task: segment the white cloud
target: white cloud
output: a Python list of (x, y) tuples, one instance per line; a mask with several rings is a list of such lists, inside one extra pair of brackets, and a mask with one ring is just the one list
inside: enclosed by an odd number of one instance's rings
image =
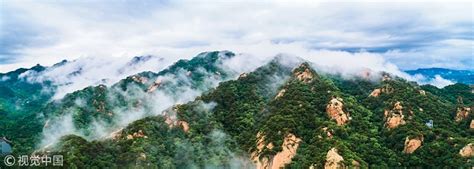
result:
[(451, 81), (443, 78), (439, 75), (435, 75), (434, 79), (433, 79), (429, 82), (428, 83), (438, 87), (439, 88), (440, 88), (450, 85), (455, 83)]
[(65, 95), (92, 85), (104, 84), (109, 86), (128, 76), (145, 71), (157, 72), (169, 66), (174, 61), (163, 58), (151, 56), (145, 56), (141, 57), (128, 58), (98, 57), (92, 57), (82, 58), (59, 65), (47, 68), (45, 71), (38, 73), (34, 71), (28, 71), (20, 75), (20, 77), (25, 78), (31, 82), (36, 82), (51, 81), (52, 85), (55, 86), (53, 99), (60, 99)]
[(35, 29), (29, 44), (43, 43), (45, 45), (28, 45), (6, 50), (17, 54), (14, 62), (1, 66), (0, 71), (5, 71), (22, 66), (30, 66), (38, 63), (50, 65), (64, 59), (74, 59), (80, 57), (119, 57), (151, 54), (173, 58), (187, 58), (203, 51), (218, 50), (229, 50), (239, 53), (249, 53), (256, 57), (285, 53), (301, 56), (307, 51), (316, 49), (357, 51), (361, 48), (380, 53), (391, 62), (404, 69), (410, 68), (437, 66), (454, 68), (472, 68), (472, 7), (472, 2), (395, 3), (389, 2), (376, 3), (372, 2), (356, 3), (338, 1), (334, 2), (243, 1), (239, 3), (235, 2), (221, 2), (167, 1), (156, 3), (147, 1), (118, 3), (110, 1), (92, 2), (52, 2), (24, 1), (7, 1), (4, 6), (27, 25)]
[(430, 84), (439, 88), (443, 88), (444, 87), (456, 83), (447, 79), (445, 79), (441, 76), (440, 75), (436, 75), (432, 78), (426, 77), (420, 74), (416, 74), (412, 76), (413, 80), (417, 81), (420, 84)]
[[(241, 73), (240, 68), (223, 70), (231, 76), (226, 78), (215, 72), (207, 71), (203, 67), (199, 67), (194, 71), (188, 71), (181, 69), (176, 72), (158, 76), (157, 79), (146, 79), (150, 83), (159, 79), (164, 85), (152, 92), (145, 91), (133, 83), (127, 85), (127, 90), (125, 91), (119, 87), (108, 88), (107, 97), (107, 103), (112, 103), (113, 107), (110, 116), (113, 122), (104, 122), (102, 117), (93, 117), (91, 124), (83, 128), (75, 128), (73, 118), (77, 110), (74, 106), (48, 117), (48, 121), (52, 121), (43, 130), (42, 143), (38, 146), (43, 147), (49, 144), (57, 142), (60, 137), (69, 134), (75, 134), (91, 140), (103, 138), (119, 128), (122, 128), (132, 122), (145, 117), (155, 115), (163, 115), (163, 111), (177, 104), (181, 104), (189, 102), (206, 91), (217, 86), (221, 82), (237, 77)], [(55, 83), (61, 83), (72, 84), (65, 89), (72, 89), (78, 86), (93, 82), (97, 79), (86, 80), (91, 76), (86, 74), (101, 74), (101, 69), (90, 68), (101, 64), (117, 64), (102, 71), (116, 73), (117, 68), (122, 68), (123, 64), (115, 62), (105, 63), (91, 59), (77, 61), (54, 68), (45, 74), (47, 75), (38, 74), (33, 77), (52, 78)], [(54, 74), (49, 72), (55, 72), (61, 70), (77, 70), (77, 66), (83, 67), (86, 73), (72, 78), (62, 74)], [(203, 80), (198, 83), (194, 82), (191, 78), (193, 73), (198, 73), (203, 76)], [(84, 98), (77, 98), (74, 102), (76, 107), (83, 107), (86, 101)], [(228, 59), (224, 59), (214, 64), (219, 67), (226, 67), (222, 65), (230, 65), (226, 62), (234, 62)], [(203, 104), (200, 108), (203, 110), (213, 108), (213, 104)], [(55, 95), (60, 98), (57, 94), (67, 94), (63, 91), (60, 91)], [(123, 105), (121, 98), (125, 100), (126, 105)], [(241, 54), (238, 58), (245, 59)], [(150, 58), (148, 62), (155, 63)], [(73, 79), (81, 81), (76, 83)], [(31, 75), (23, 75), (27, 78)], [(91, 67), (86, 70), (85, 67)]]

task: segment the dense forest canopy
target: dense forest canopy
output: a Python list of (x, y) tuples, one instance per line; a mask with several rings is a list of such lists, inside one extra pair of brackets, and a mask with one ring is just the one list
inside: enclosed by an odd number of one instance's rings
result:
[[(313, 64), (297, 59), (293, 62), (286, 61), (284, 57), (276, 57), (251, 72), (239, 73), (225, 69), (220, 63), (236, 55), (230, 52), (207, 52), (189, 60), (181, 60), (160, 72), (145, 72), (130, 76), (111, 86), (91, 86), (69, 94), (60, 100), (51, 101), (52, 94), (43, 88), (55, 89), (47, 81), (42, 84), (23, 81), (18, 75), (28, 70), (21, 69), (7, 74), (11, 79), (0, 82), (0, 136), (6, 136), (12, 140), (15, 155), (26, 154), (63, 154), (66, 167), (75, 168), (105, 167), (109, 168), (132, 167), (183, 168), (338, 168), (349, 167), (376, 168), (411, 167), (434, 168), (444, 167), (455, 168), (469, 168), (474, 166), (474, 124), (472, 112), (474, 105), (473, 86), (459, 83), (440, 88), (429, 85), (420, 85), (384, 72), (376, 72), (377, 81), (368, 77), (346, 78), (341, 75), (315, 71)], [(51, 145), (41, 144), (48, 129), (67, 117), (79, 134), (60, 135), (59, 140)], [(31, 69), (40, 72), (45, 68), (38, 66)], [(14, 105), (23, 105), (19, 109)]]

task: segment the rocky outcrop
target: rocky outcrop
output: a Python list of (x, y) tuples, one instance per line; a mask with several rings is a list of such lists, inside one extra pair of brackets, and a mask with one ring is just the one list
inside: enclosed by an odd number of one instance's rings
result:
[(405, 144), (403, 152), (406, 154), (410, 154), (414, 152), (416, 150), (422, 145), (423, 141), (423, 136), (419, 136), (411, 139), (408, 137), (406, 137), (405, 141), (404, 145)]
[(252, 153), (251, 157), (253, 162), (256, 164), (256, 168), (259, 169), (277, 169), (284, 168), (285, 165), (291, 162), (291, 159), (295, 156), (301, 139), (296, 137), (294, 134), (290, 133), (286, 135), (283, 141), (282, 147), (282, 151), (277, 153), (277, 154), (270, 158), (266, 157), (260, 158), (260, 155), (261, 151), (265, 148), (270, 149), (274, 148), (272, 143), (265, 145), (265, 137), (259, 132), (257, 135), (258, 140), (257, 143), (257, 151)]
[(153, 82), (153, 84), (148, 87), (146, 91), (146, 92), (150, 93), (154, 91), (159, 87), (161, 86), (162, 82), (162, 80), (161, 79), (157, 79), (157, 80)]
[(306, 82), (306, 83), (311, 81), (313, 77), (313, 76), (310, 70), (308, 69), (304, 69), (306, 70), (297, 74), (296, 75), (297, 78), (302, 81)]
[(113, 133), (108, 134), (110, 135), (106, 137), (114, 140), (116, 140), (120, 138), (121, 138), (123, 130), (123, 128), (121, 128), (117, 130), (112, 132)]
[(342, 163), (344, 160), (344, 158), (340, 155), (338, 154), (338, 150), (336, 148), (332, 148), (327, 152), (325, 165), (324, 166), (325, 169), (336, 169), (345, 168), (344, 164)]
[(388, 74), (384, 74), (382, 78), (382, 81), (390, 81), (392, 79)]
[(332, 98), (326, 108), (326, 111), (328, 115), (330, 118), (335, 120), (338, 125), (342, 125), (346, 124), (349, 120), (349, 118), (348, 113), (344, 112), (343, 110), (343, 106), (342, 99), (337, 97), (333, 97), (335, 98)]
[(474, 129), (474, 120), (471, 120), (470, 127), (470, 129)]
[(263, 150), (265, 147), (269, 149), (272, 149), (273, 147), (272, 143), (265, 145), (265, 136), (260, 132), (258, 132), (256, 138), (258, 139), (257, 142), (257, 150), (251, 153), (251, 159), (255, 164), (257, 169), (268, 169), (270, 164), (269, 165), (269, 161), (267, 157), (260, 158), (260, 154)]
[(296, 154), (297, 149), (301, 140), (294, 135), (290, 133), (284, 139), (284, 141), (282, 145), (282, 151), (276, 154), (273, 159), (272, 162), (272, 168), (282, 168), (287, 164), (291, 162), (291, 160)]
[(361, 164), (357, 161), (353, 160), (352, 163), (352, 167), (355, 168), (361, 168)]
[(474, 147), (473, 143), (470, 143), (468, 144), (459, 151), (459, 154), (463, 157), (473, 157), (474, 155)]
[(136, 82), (139, 83), (143, 84), (147, 82), (149, 80), (147, 78), (140, 76), (136, 75), (132, 75), (134, 76), (131, 76), (131, 79)]
[(139, 132), (135, 132), (132, 134), (127, 135), (127, 140), (129, 140), (137, 138), (148, 138), (143, 132), (142, 130), (137, 131)]
[(385, 126), (389, 129), (392, 129), (398, 127), (399, 125), (403, 125), (406, 123), (404, 119), (403, 111), (403, 107), (400, 102), (396, 102), (392, 110), (385, 110), (384, 115), (384, 116), (386, 120)]
[(387, 128), (392, 129), (398, 127), (399, 125), (403, 125), (407, 122), (405, 122), (403, 114), (392, 114), (392, 116), (390, 116), (387, 118), (386, 125)]
[(144, 153), (140, 153), (139, 157), (137, 159), (141, 161), (145, 161), (147, 158), (146, 154)]
[(382, 92), (382, 90), (377, 88), (378, 89), (375, 89), (371, 92), (369, 96), (374, 97), (378, 97)]
[(243, 73), (239, 75), (238, 79), (240, 79), (244, 78), (248, 76), (248, 73)]
[(299, 80), (304, 82), (307, 83), (311, 82), (314, 78), (315, 75), (313, 73), (310, 69), (309, 65), (307, 63), (303, 63), (296, 69), (302, 70), (304, 71), (296, 71), (294, 72), (294, 76)]
[(333, 136), (333, 130), (331, 130), (327, 127), (323, 127), (322, 129), (324, 133), (325, 132), (327, 137), (330, 138), (334, 137)]
[(423, 90), (419, 90), (419, 93), (424, 96), (426, 95), (426, 92)]
[(177, 120), (175, 116), (167, 115), (165, 115), (165, 123), (167, 123), (170, 128), (176, 127), (180, 127), (184, 132), (188, 132), (189, 130), (189, 123), (185, 121), (181, 120)]
[(279, 91), (275, 98), (276, 99), (281, 97), (285, 94), (286, 90), (287, 89), (283, 89)]
[(457, 109), (456, 118), (455, 116), (455, 121), (458, 122), (462, 121), (462, 120), (467, 118), (471, 112), (471, 108), (469, 107), (458, 107)]
[(177, 125), (181, 127), (182, 128), (184, 132), (188, 132), (189, 130), (189, 125), (186, 121), (178, 120), (177, 123)]
[(377, 88), (372, 91), (369, 96), (372, 97), (377, 97), (381, 95), (382, 93), (386, 93), (387, 94), (392, 93), (394, 89), (388, 85), (386, 85), (380, 88)]

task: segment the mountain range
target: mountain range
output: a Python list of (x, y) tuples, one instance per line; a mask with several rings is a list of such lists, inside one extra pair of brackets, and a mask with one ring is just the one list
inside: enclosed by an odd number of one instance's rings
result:
[(467, 84), (474, 84), (474, 70), (457, 70), (441, 68), (421, 68), (423, 69), (410, 70), (404, 71), (411, 75), (420, 75), (428, 79), (432, 79), (438, 76), (451, 81), (456, 82)]
[[(398, 168), (412, 167), (431, 168), (468, 168), (474, 166), (474, 122), (472, 112), (474, 105), (474, 89), (472, 85), (472, 71), (456, 71), (441, 69), (425, 69), (406, 72), (431, 77), (439, 75), (447, 79), (459, 82), (442, 88), (408, 81), (387, 72), (367, 72), (360, 76), (348, 78), (342, 75), (321, 71), (315, 64), (300, 58), (279, 55), (258, 66), (236, 66), (238, 55), (228, 51), (203, 52), (189, 60), (180, 60), (168, 66), (134, 74), (124, 69), (132, 66), (127, 64), (119, 69), (130, 74), (118, 81), (105, 81), (95, 78), (89, 86), (72, 91), (62, 89), (72, 86), (81, 81), (84, 68), (67, 73), (64, 77), (76, 77), (65, 83), (58, 83), (57, 78), (42, 75), (69, 63), (65, 61), (51, 67), (36, 66), (29, 69), (20, 69), (0, 75), (0, 136), (5, 136), (13, 142), (13, 154), (60, 154), (64, 156), (65, 168), (110, 168), (133, 167), (156, 168)], [(130, 63), (146, 62), (151, 56), (134, 58)]]

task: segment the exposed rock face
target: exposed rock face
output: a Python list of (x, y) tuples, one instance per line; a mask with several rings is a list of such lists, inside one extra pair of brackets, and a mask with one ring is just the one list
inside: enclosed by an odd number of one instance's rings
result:
[(418, 137), (410, 139), (408, 138), (410, 137), (406, 137), (404, 150), (402, 151), (406, 154), (410, 154), (412, 153), (419, 148), (422, 144), (423, 140), (423, 136), (419, 136), (421, 137)]
[(109, 134), (110, 135), (106, 138), (110, 138), (114, 140), (119, 139), (122, 135), (123, 128), (121, 128)]
[(302, 81), (307, 83), (311, 81), (313, 77), (313, 76), (310, 70), (309, 69), (305, 69), (305, 71), (303, 72), (298, 73), (296, 76), (298, 79)]
[(260, 132), (258, 132), (256, 138), (258, 139), (257, 144), (257, 149), (256, 151), (251, 153), (251, 158), (252, 160), (255, 164), (257, 169), (266, 169), (270, 168), (270, 163), (268, 158), (266, 157), (264, 157), (260, 159), (260, 154), (265, 147), (269, 149), (272, 149), (273, 147), (272, 143), (265, 145), (265, 136)]
[(248, 76), (248, 73), (244, 73), (240, 74), (238, 78), (240, 78), (238, 79), (244, 78)]
[(382, 92), (382, 90), (377, 88), (378, 89), (374, 89), (369, 96), (376, 97), (378, 97)]
[(352, 163), (353, 168), (360, 168), (361, 165), (360, 164), (358, 161), (353, 160)]
[(137, 131), (139, 132), (135, 132), (131, 135), (127, 135), (127, 138), (128, 140), (138, 138), (149, 138), (145, 135), (144, 134), (142, 130)]
[(388, 74), (384, 74), (382, 78), (382, 81), (387, 81), (391, 80), (391, 78)]
[(403, 110), (403, 108), (400, 102), (396, 102), (394, 105), (394, 108), (391, 110), (385, 110), (384, 115), (386, 119), (386, 123), (385, 124), (387, 128), (392, 129), (398, 127), (399, 125), (403, 125), (406, 123), (404, 119)]
[(398, 110), (401, 111), (403, 109), (403, 105), (402, 107), (401, 102), (396, 102), (394, 105), (394, 110)]
[(286, 91), (287, 90), (283, 89), (279, 91), (275, 98), (276, 99), (282, 97)]
[(398, 127), (400, 125), (404, 125), (406, 123), (403, 118), (405, 117), (402, 115), (395, 114), (389, 117), (388, 118), (386, 124), (387, 128), (392, 129)]
[(291, 160), (296, 154), (297, 149), (301, 140), (294, 135), (290, 133), (284, 139), (284, 141), (282, 145), (282, 151), (276, 154), (273, 159), (272, 164), (272, 168), (282, 168), (287, 164), (291, 162)]
[(342, 156), (338, 154), (337, 150), (336, 148), (332, 148), (327, 152), (325, 165), (324, 168), (327, 169), (336, 169), (345, 168), (344, 164), (341, 162), (344, 160)]
[(322, 128), (322, 129), (325, 133), (326, 131), (326, 134), (328, 138), (332, 138), (333, 137), (332, 130), (328, 130), (330, 129), (327, 127)]
[(148, 87), (146, 91), (147, 92), (149, 93), (154, 91), (159, 87), (161, 86), (162, 82), (162, 80), (161, 79), (157, 79), (154, 83), (153, 81), (153, 84)]
[(388, 93), (392, 93), (394, 89), (388, 85), (387, 85), (383, 86), (384, 87), (374, 89), (369, 96), (372, 97), (377, 97), (381, 95), (379, 94), (385, 93), (390, 94)]
[(177, 124), (182, 128), (184, 132), (188, 132), (189, 130), (189, 125), (186, 121), (182, 121), (181, 120), (177, 121)]
[(471, 120), (470, 127), (470, 129), (474, 129), (474, 120)]
[(142, 83), (143, 84), (147, 82), (149, 80), (146, 78), (141, 76), (135, 75), (134, 74), (131, 78), (132, 80), (138, 83)]
[(474, 156), (474, 147), (473, 143), (470, 143), (468, 144), (459, 151), (459, 154), (463, 157), (470, 157)]
[(426, 95), (426, 92), (423, 90), (419, 90), (419, 93), (424, 96)]
[(145, 153), (140, 153), (140, 157), (139, 155), (138, 160), (144, 161), (148, 158), (147, 157)]
[(105, 103), (104, 101), (101, 101), (94, 99), (92, 103), (94, 107), (95, 107), (97, 112), (106, 112)]
[(297, 79), (306, 83), (308, 83), (312, 81), (314, 77), (314, 75), (311, 71), (308, 64), (307, 63), (303, 63), (297, 68), (302, 69), (304, 69), (304, 71), (298, 71), (294, 72), (294, 75)]
[(349, 118), (348, 114), (343, 111), (343, 105), (342, 101), (344, 101), (340, 98), (332, 98), (326, 108), (326, 111), (329, 117), (332, 119), (336, 120), (336, 123), (339, 125), (343, 125), (347, 123), (349, 119)]
[(177, 126), (182, 128), (184, 130), (182, 131), (188, 132), (189, 130), (189, 123), (185, 121), (181, 120), (177, 120), (175, 116), (165, 115), (165, 123), (167, 123), (170, 128), (176, 127)]
[(455, 121), (458, 122), (462, 121), (462, 120), (467, 118), (469, 115), (471, 111), (471, 108), (469, 107), (458, 107), (457, 109), (456, 118), (455, 116)]
[(301, 140), (301, 139), (290, 133), (285, 136), (284, 141), (282, 145), (282, 151), (277, 153), (277, 154), (270, 158), (264, 157), (260, 159), (260, 154), (262, 150), (266, 147), (266, 148), (271, 149), (273, 148), (273, 144), (271, 143), (264, 145), (265, 141), (264, 142), (265, 137), (260, 133), (258, 133), (257, 136), (259, 139), (257, 143), (257, 151), (252, 153), (251, 157), (253, 162), (256, 164), (256, 168), (259, 169), (277, 169), (284, 168), (285, 165), (291, 162), (291, 160), (296, 154), (297, 149)]

